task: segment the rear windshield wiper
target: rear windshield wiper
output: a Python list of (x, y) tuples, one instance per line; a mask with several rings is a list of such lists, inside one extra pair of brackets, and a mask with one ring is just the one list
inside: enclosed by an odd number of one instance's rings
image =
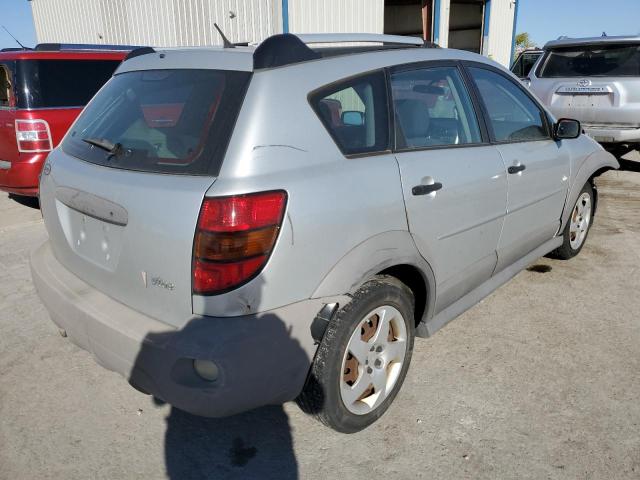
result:
[(119, 143), (114, 143), (106, 139), (100, 138), (95, 138), (92, 137), (88, 138), (84, 138), (81, 140), (91, 145), (102, 149), (113, 155), (118, 155), (122, 148), (122, 145)]

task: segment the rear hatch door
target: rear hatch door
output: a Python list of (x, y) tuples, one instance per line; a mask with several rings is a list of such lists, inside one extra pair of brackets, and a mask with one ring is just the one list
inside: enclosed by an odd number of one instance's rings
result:
[(588, 125), (625, 127), (632, 128), (640, 126), (640, 43), (610, 43), (577, 45), (553, 49), (547, 52), (536, 73), (539, 79), (535, 92), (549, 105), (555, 116), (575, 118)]
[(175, 326), (182, 326), (191, 314), (191, 274), (193, 237), (204, 194), (215, 180), (249, 79), (250, 73), (215, 70), (155, 70), (127, 72), (115, 76), (86, 108), (61, 145), (49, 158), (50, 168), (45, 168), (41, 183), (41, 206), (54, 254), (65, 267), (92, 286), (115, 299), (141, 312)]

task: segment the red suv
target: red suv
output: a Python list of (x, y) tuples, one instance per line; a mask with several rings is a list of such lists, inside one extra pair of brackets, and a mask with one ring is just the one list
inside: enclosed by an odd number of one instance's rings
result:
[(119, 64), (133, 47), (109, 46), (42, 44), (33, 49), (6, 49), (0, 51), (0, 190), (19, 195), (38, 196), (38, 178), (47, 155), (60, 141), (85, 105), (111, 76)]

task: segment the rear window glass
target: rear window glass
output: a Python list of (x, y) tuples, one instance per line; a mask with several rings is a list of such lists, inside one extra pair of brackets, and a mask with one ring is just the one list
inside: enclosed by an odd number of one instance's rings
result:
[(103, 60), (22, 60), (17, 62), (17, 75), (19, 88), (17, 90), (17, 102), (18, 108), (55, 108), (85, 106), (88, 102), (112, 75), (121, 61)]
[(548, 53), (538, 73), (540, 78), (567, 77), (610, 76), (614, 77), (625, 76), (640, 76), (640, 45), (601, 45), (597, 46), (585, 46), (556, 49)]
[(175, 173), (196, 175), (217, 174), (240, 108), (251, 73), (213, 70), (186, 70), (156, 70), (129, 72), (116, 75), (84, 110), (63, 143), (63, 151), (89, 162), (116, 168), (161, 173)]

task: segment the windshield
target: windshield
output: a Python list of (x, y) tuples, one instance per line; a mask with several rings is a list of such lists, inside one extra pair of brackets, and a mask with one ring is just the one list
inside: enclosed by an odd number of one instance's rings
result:
[(107, 84), (87, 107), (73, 126), (63, 144), (63, 151), (89, 162), (116, 168), (161, 173), (176, 173), (196, 175), (217, 174), (248, 84), (250, 73), (214, 70), (186, 70), (154, 70), (129, 72), (117, 75)]
[(111, 76), (121, 61), (105, 60), (18, 60), (17, 65), (18, 88), (16, 90), (18, 108), (32, 109), (45, 108), (84, 107), (89, 101)]
[(603, 45), (570, 47), (551, 50), (547, 55), (538, 72), (538, 77), (545, 78), (561, 77), (565, 78), (570, 77), (608, 76), (612, 77), (640, 76), (640, 45), (618, 44), (616, 45)]

